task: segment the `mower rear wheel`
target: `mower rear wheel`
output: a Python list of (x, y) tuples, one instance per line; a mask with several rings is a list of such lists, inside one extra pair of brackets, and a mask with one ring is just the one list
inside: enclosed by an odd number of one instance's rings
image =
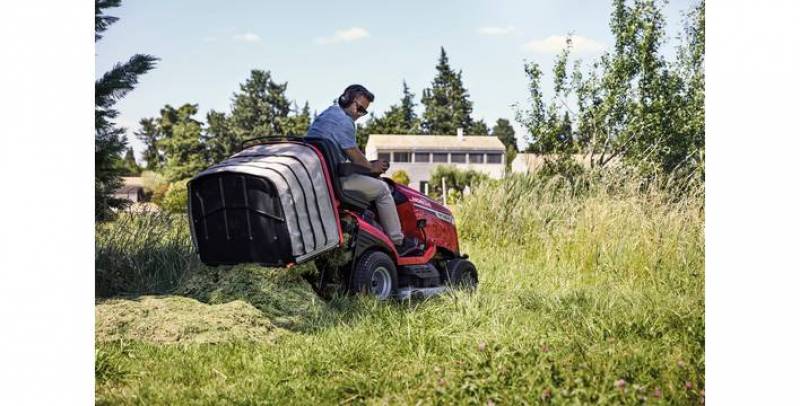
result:
[(468, 290), (473, 290), (477, 287), (478, 281), (478, 277), (476, 268), (472, 262), (462, 258), (458, 258), (448, 262), (445, 283), (456, 288)]
[(364, 293), (375, 297), (380, 300), (384, 300), (390, 298), (396, 291), (398, 284), (398, 280), (396, 267), (393, 261), (386, 253), (379, 251), (371, 251), (362, 255), (356, 262), (351, 280), (350, 291), (353, 293)]

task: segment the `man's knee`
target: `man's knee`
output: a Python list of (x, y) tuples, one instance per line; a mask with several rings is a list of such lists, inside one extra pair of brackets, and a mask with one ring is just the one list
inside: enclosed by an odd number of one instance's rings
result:
[(379, 181), (380, 185), (378, 187), (378, 197), (382, 197), (389, 196), (391, 193), (390, 189), (387, 183), (383, 181)]

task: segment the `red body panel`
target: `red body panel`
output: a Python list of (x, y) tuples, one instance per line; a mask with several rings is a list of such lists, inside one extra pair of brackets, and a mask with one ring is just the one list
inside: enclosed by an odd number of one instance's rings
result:
[[(433, 245), (443, 248), (454, 254), (459, 254), (458, 238), (453, 216), (451, 211), (444, 206), (436, 202), (424, 195), (406, 186), (395, 184), (395, 189), (407, 198), (407, 202), (397, 205), (398, 214), (401, 222), (401, 227), (404, 234), (415, 236), (421, 240), (425, 240), (428, 246)], [(423, 233), (416, 227), (419, 219), (425, 219), (427, 224)]]
[(427, 248), (422, 255), (413, 257), (409, 256), (403, 257), (399, 257), (394, 245), (387, 235), (364, 220), (359, 216), (349, 211), (346, 212), (352, 215), (357, 220), (359, 231), (368, 233), (383, 242), (385, 246), (384, 248), (389, 250), (392, 257), (398, 265), (417, 265), (424, 264), (430, 261), (436, 253), (436, 245), (432, 244), (426, 244)]

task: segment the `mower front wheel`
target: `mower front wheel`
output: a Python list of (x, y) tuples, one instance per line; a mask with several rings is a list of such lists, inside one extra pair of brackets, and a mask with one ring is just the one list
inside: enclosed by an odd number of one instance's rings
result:
[(390, 298), (396, 291), (398, 284), (398, 280), (396, 267), (393, 261), (386, 253), (379, 251), (371, 251), (362, 255), (357, 261), (354, 268), (351, 280), (350, 289), (351, 293), (363, 293), (374, 296), (380, 300), (385, 300)]
[(476, 267), (468, 260), (462, 258), (458, 258), (447, 262), (446, 283), (449, 285), (456, 288), (468, 290), (473, 290), (477, 287), (478, 281), (478, 277)]

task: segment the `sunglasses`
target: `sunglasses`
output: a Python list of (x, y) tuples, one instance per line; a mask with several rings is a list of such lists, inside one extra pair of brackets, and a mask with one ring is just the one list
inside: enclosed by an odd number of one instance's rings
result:
[(357, 113), (358, 113), (363, 116), (368, 114), (368, 112), (365, 107), (362, 106), (357, 103), (355, 103), (357, 107)]

